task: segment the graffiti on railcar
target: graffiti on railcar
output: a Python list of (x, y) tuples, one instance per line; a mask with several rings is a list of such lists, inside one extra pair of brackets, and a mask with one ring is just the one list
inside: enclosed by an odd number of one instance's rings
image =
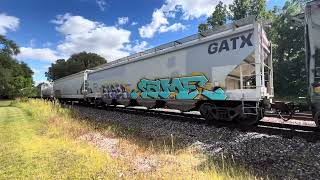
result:
[(106, 84), (102, 86), (102, 91), (106, 98), (113, 99), (125, 99), (130, 98), (130, 89), (128, 84), (124, 84), (112, 83), (110, 84)]
[(211, 100), (225, 100), (226, 96), (222, 88), (218, 88), (214, 89), (211, 84), (210, 86), (207, 78), (203, 75), (198, 75), (196, 76), (190, 76), (170, 79), (168, 78), (154, 80), (142, 79), (138, 82), (137, 87), (138, 90), (134, 90), (129, 94), (132, 99), (142, 98), (143, 99), (170, 99), (185, 100), (189, 100), (205, 98)]

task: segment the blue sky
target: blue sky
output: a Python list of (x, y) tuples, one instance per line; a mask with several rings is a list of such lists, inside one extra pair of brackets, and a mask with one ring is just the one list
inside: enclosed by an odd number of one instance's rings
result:
[[(52, 62), (59, 58), (67, 58), (73, 53), (84, 51), (97, 53), (104, 57), (109, 61), (168, 42), (196, 33), (198, 24), (205, 21), (207, 17), (218, 2), (218, 0), (139, 0), (135, 1), (129, 0), (30, 0), (1, 0), (0, 11), (0, 33), (15, 41), (20, 46), (21, 52), (17, 59), (24, 61), (31, 67), (35, 74), (34, 77), (35, 82), (38, 83), (46, 80), (45, 73)], [(268, 8), (275, 6), (283, 6), (285, 0), (268, 0), (267, 3)], [(224, 0), (223, 2), (227, 4), (232, 3), (232, 0)]]

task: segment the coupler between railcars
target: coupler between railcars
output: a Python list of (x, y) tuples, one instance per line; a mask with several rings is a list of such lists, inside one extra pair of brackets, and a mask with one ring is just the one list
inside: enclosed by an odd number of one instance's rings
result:
[[(271, 110), (275, 111), (275, 112), (278, 116), (280, 118), (285, 121), (288, 121), (293, 118), (294, 115), (296, 110), (295, 104), (292, 102), (276, 101), (273, 103), (271, 103)], [(283, 115), (288, 115), (288, 117), (286, 118), (283, 117)]]

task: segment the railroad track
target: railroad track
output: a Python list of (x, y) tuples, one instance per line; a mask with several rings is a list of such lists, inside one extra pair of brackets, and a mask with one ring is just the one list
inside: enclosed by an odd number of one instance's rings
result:
[[(219, 122), (219, 124), (207, 124), (204, 119), (199, 114), (193, 113), (180, 113), (177, 111), (171, 110), (163, 111), (159, 109), (153, 109), (131, 108), (126, 108), (117, 106), (115, 107), (113, 106), (101, 107), (85, 106), (91, 108), (97, 108), (101, 110), (114, 111), (131, 114), (148, 116), (169, 119), (175, 121), (194, 123), (201, 124), (218, 128), (227, 128), (231, 130), (235, 130), (236, 129), (243, 132), (252, 132), (265, 134), (272, 135), (279, 135), (288, 138), (299, 137), (304, 139), (310, 142), (315, 142), (320, 140), (320, 130), (315, 125), (310, 125), (310, 121), (312, 123), (308, 117), (307, 119), (308, 114), (305, 114), (306, 120), (301, 120), (304, 122), (308, 122), (309, 125), (299, 125), (290, 123), (290, 121), (285, 121), (278, 119), (276, 121), (265, 119), (261, 120), (256, 126), (244, 127), (238, 125), (234, 123), (226, 122)], [(84, 106), (86, 105), (80, 104), (73, 104), (79, 106)], [(269, 116), (268, 114), (267, 118), (270, 117), (274, 118), (274, 116)]]
[[(307, 121), (313, 121), (312, 114), (310, 113), (295, 113), (292, 119), (297, 119)], [(277, 114), (266, 113), (265, 117), (274, 117), (279, 118), (279, 115)], [(289, 115), (283, 114), (285, 115), (282, 115), (283, 118), (289, 118)]]

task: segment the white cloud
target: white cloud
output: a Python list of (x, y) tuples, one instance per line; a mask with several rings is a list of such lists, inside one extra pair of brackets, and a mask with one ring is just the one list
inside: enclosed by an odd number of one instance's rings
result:
[(75, 34), (79, 34), (87, 32), (99, 25), (97, 22), (94, 22), (84, 18), (81, 16), (72, 16), (72, 15), (68, 13), (64, 15), (58, 15), (55, 20), (51, 21), (54, 23), (59, 25), (61, 26), (56, 27), (56, 30), (64, 34), (64, 35)]
[(48, 41), (46, 42), (41, 46), (45, 47), (49, 47), (52, 46), (52, 43)]
[(30, 69), (34, 72), (33, 77), (34, 82), (35, 80), (35, 84), (36, 86), (41, 83), (46, 82), (44, 83), (49, 83), (49, 80), (48, 82), (45, 76), (44, 75), (46, 71), (47, 73), (49, 66), (50, 68), (50, 64), (46, 64), (48, 65), (38, 66), (32, 68)]
[(168, 31), (175, 32), (181, 30), (187, 29), (186, 28), (186, 26), (180, 23), (175, 23), (175, 24), (168, 26), (162, 26), (159, 28), (159, 32), (161, 33), (170, 32)]
[(134, 26), (138, 24), (138, 22), (132, 22), (131, 25)]
[(33, 74), (38, 74), (42, 71), (41, 70), (33, 68), (30, 69), (35, 73)]
[(130, 52), (130, 53), (134, 53), (141, 52), (145, 50), (151, 48), (147, 45), (149, 44), (145, 41), (139, 42), (141, 41), (135, 41), (133, 46), (133, 43), (129, 44), (126, 45), (124, 49)]
[(53, 62), (58, 59), (61, 58), (58, 54), (59, 53), (55, 51), (48, 48), (39, 48), (25, 47), (21, 47), (20, 50), (20, 54), (18, 54), (17, 58), (23, 59), (27, 59), (38, 60), (46, 62)]
[(3, 13), (1, 13), (0, 16), (0, 34), (6, 34), (8, 30), (14, 31), (18, 28), (19, 24), (19, 18), (13, 16), (9, 16)]
[(162, 10), (158, 9), (157, 9), (153, 12), (152, 19), (151, 23), (141, 27), (140, 29), (139, 27), (139, 33), (142, 38), (152, 38), (157, 31), (158, 31), (161, 26), (165, 26), (169, 24), (169, 23)]
[[(219, 0), (196, 0), (198, 1), (190, 0), (166, 0), (166, 1), (161, 8), (157, 9), (153, 12), (151, 23), (150, 23), (139, 28), (139, 33), (142, 38), (152, 38), (155, 33), (159, 32), (161, 33), (171, 31), (182, 30), (186, 27), (180, 23), (172, 24), (174, 25), (169, 26), (168, 18), (175, 18), (178, 12), (182, 13), (182, 19), (189, 20), (194, 18), (198, 18), (202, 16), (210, 16), (213, 11), (214, 11), (215, 7), (219, 2)], [(231, 4), (234, 0), (224, 0), (223, 3), (226, 4)]]
[[(130, 42), (131, 31), (115, 26), (108, 26), (100, 22), (92, 21), (81, 16), (74, 16), (68, 13), (63, 15), (58, 15), (55, 20), (50, 21), (56, 25), (56, 29), (64, 38), (59, 42), (55, 48), (52, 43), (47, 43), (43, 45), (43, 48), (25, 47), (20, 48), (21, 52), (17, 57), (26, 60), (37, 60), (45, 62), (53, 62), (58, 59), (62, 58), (67, 59), (70, 55), (84, 51), (96, 53), (104, 57), (109, 61), (115, 60), (133, 53), (142, 51), (149, 47), (147, 41), (138, 41)], [(51, 48), (47, 47), (51, 45)]]
[(105, 10), (105, 7), (107, 4), (105, 0), (96, 0), (96, 2), (102, 12), (103, 11)]
[[(181, 11), (182, 13), (182, 18), (186, 20), (196, 18), (198, 18), (202, 16), (210, 16), (213, 11), (214, 11), (215, 7), (219, 2), (221, 0), (196, 0), (198, 1), (190, 0), (166, 0), (166, 3), (162, 6), (162, 10), (165, 12), (172, 13)], [(223, 3), (227, 5), (232, 3), (234, 1), (232, 0), (223, 0)]]
[(55, 28), (64, 35), (64, 40), (57, 46), (57, 50), (64, 56), (69, 56), (74, 53), (77, 53), (82, 51), (93, 52), (101, 55), (110, 61), (121, 57), (129, 55), (129, 53), (123, 50), (126, 44), (130, 42), (129, 37), (130, 39), (131, 32), (127, 30), (113, 26), (107, 26), (104, 24), (86, 19), (80, 16), (73, 16), (69, 14), (64, 15), (60, 16), (54, 22), (59, 25)]
[(129, 21), (129, 17), (119, 17), (118, 20), (118, 25), (124, 25), (128, 23)]
[(37, 41), (35, 39), (31, 39), (29, 42), (29, 46), (32, 47), (36, 46), (35, 45), (35, 41)]

